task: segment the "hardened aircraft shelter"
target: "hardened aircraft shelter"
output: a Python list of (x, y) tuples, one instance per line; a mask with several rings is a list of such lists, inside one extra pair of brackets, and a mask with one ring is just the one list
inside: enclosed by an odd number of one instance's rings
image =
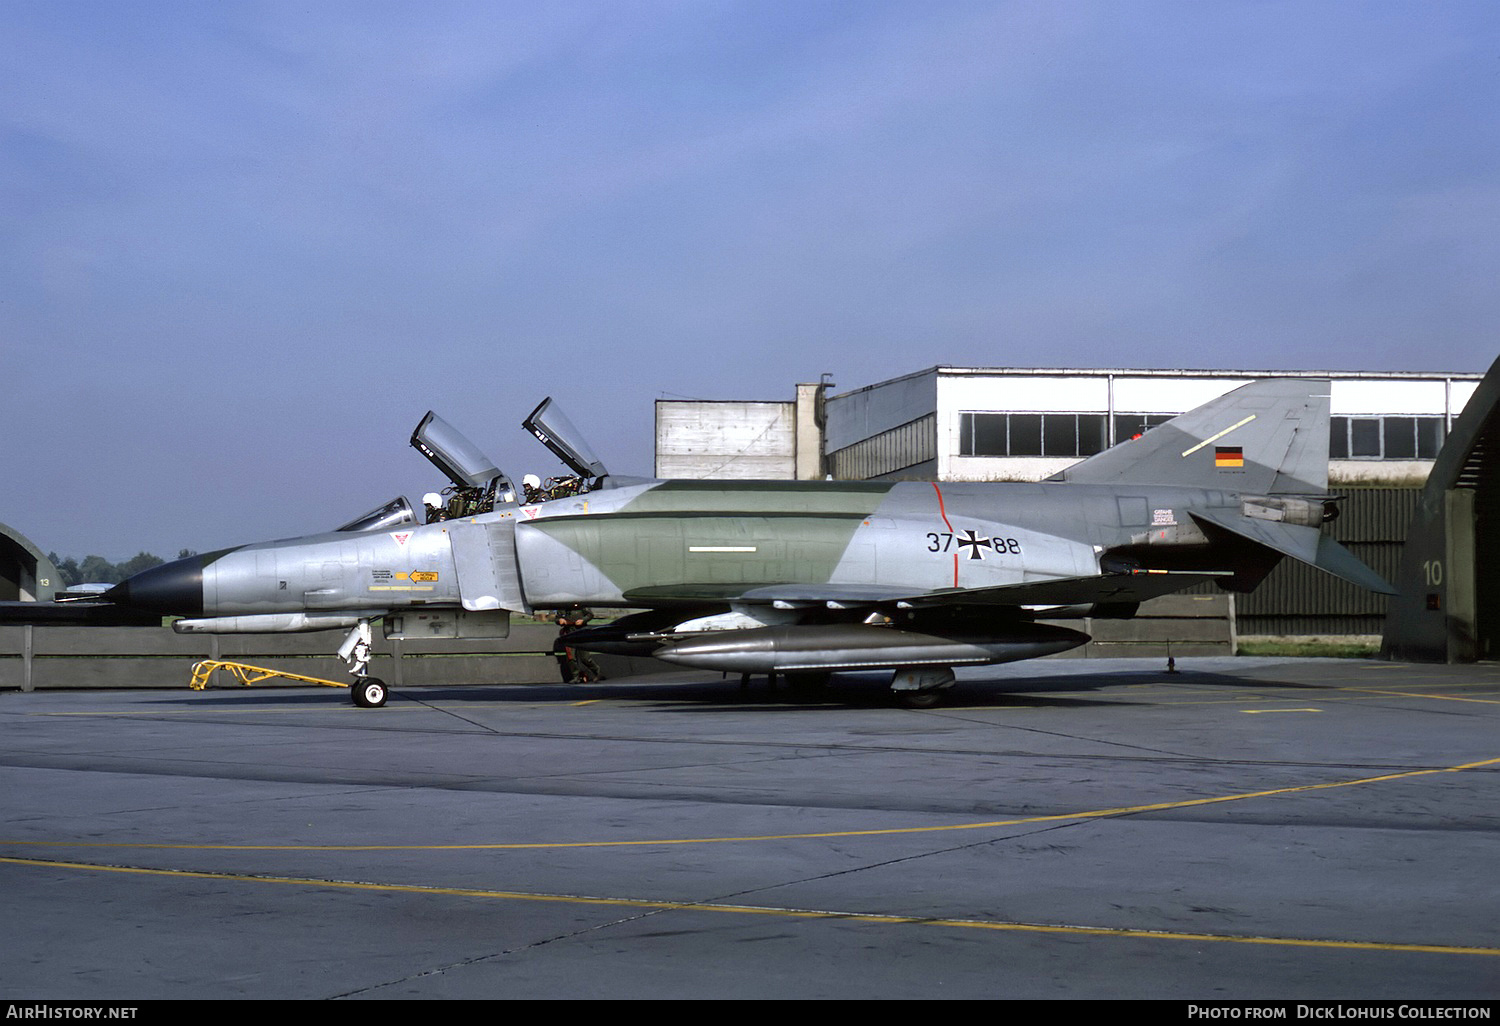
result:
[(1500, 364), (1498, 360), (1482, 381), (1453, 427), (1419, 498), (1409, 529), (1399, 577), (1393, 580), (1401, 593), (1392, 600), (1382, 650), (1388, 658), (1427, 662), (1469, 662), (1500, 658), (1500, 499), (1500, 416)]

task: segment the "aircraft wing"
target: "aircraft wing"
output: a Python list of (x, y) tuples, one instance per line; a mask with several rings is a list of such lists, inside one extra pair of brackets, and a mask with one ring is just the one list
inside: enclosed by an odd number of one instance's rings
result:
[(950, 604), (1016, 606), (1038, 606), (1137, 603), (1183, 590), (1194, 585), (1232, 575), (1228, 571), (1221, 573), (1205, 572), (1141, 571), (1134, 573), (1119, 573), (1040, 580), (980, 589), (952, 589), (929, 593), (909, 600), (913, 605), (930, 606)]
[(890, 586), (788, 583), (656, 586), (629, 591), (625, 597), (631, 601), (661, 605), (721, 602), (798, 605), (820, 604), (841, 607), (900, 605), (927, 608), (958, 605), (1037, 606), (1138, 603), (1228, 575), (1227, 571), (1221, 574), (1153, 571), (1044, 579), (981, 589), (942, 589), (924, 592)]
[(739, 602), (754, 604), (786, 603), (796, 605), (836, 603), (842, 605), (876, 605), (908, 600), (913, 596), (912, 589), (871, 585), (812, 584), (795, 582), (782, 583), (686, 584), (653, 586), (629, 590), (623, 595), (627, 600), (647, 605), (672, 605)]

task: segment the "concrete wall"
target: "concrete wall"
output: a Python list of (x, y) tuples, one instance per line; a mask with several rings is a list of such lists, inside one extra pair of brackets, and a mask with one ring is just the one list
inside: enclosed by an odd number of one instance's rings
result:
[[(187, 688), (195, 662), (206, 659), (230, 660), (344, 683), (350, 680), (344, 663), (333, 654), (343, 638), (342, 632), (271, 635), (178, 635), (162, 628), (0, 627), (0, 689), (129, 688)], [(561, 677), (550, 651), (558, 629), (547, 623), (513, 622), (510, 638), (498, 641), (422, 641), (388, 642), (377, 636), (370, 673), (395, 686), (434, 684), (557, 683)], [(597, 657), (603, 671), (610, 675), (675, 669), (653, 660), (636, 661)], [(217, 674), (213, 687), (240, 686), (230, 677)]]
[(1136, 617), (1126, 620), (1095, 619), (1055, 621), (1057, 625), (1083, 631), (1093, 639), (1080, 648), (1053, 658), (1181, 657), (1231, 655), (1235, 650), (1234, 597), (1226, 593), (1207, 595), (1169, 595), (1143, 603)]
[(794, 479), (797, 459), (797, 404), (793, 402), (731, 402), (660, 400), (656, 402), (656, 444), (655, 475), (660, 478), (725, 479)]
[[(350, 681), (343, 662), (332, 654), (342, 640), (342, 632), (271, 635), (178, 635), (162, 628), (0, 627), (0, 689), (187, 688), (195, 662), (206, 659), (230, 660), (345, 683)], [(556, 684), (561, 678), (550, 650), (558, 630), (549, 623), (513, 622), (510, 638), (497, 641), (424, 641), (388, 642), (377, 636), (370, 673), (393, 686), (496, 684)], [(1061, 657), (1224, 655), (1232, 653), (1234, 632), (1229, 596), (1179, 596), (1148, 601), (1134, 620), (1058, 621), (1062, 625), (1092, 634), (1093, 642)], [(681, 671), (680, 667), (654, 660), (595, 656), (608, 677)], [(222, 672), (210, 684), (220, 688), (241, 686)], [(309, 686), (292, 682), (271, 680), (255, 686)]]

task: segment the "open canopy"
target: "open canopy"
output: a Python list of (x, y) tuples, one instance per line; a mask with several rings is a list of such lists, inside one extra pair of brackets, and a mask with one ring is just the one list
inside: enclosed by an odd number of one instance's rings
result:
[(414, 431), (409, 444), (416, 448), (459, 488), (487, 488), (498, 478), (503, 476), (488, 457), (456, 429), (430, 410)]
[(578, 431), (549, 396), (541, 402), (523, 422), (523, 426), (533, 434), (580, 477), (595, 478), (606, 476), (607, 470)]

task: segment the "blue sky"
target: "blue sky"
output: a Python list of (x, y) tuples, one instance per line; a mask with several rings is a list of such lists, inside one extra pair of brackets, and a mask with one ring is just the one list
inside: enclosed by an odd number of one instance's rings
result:
[(1500, 351), (1500, 6), (1490, 2), (1103, 2), (1099, 0), (438, 3), (0, 0), (0, 337), (3, 521), (62, 555), (174, 553), (324, 530), (397, 493), (420, 494), (443, 483), (405, 441), (429, 407), (459, 426), (514, 476), (558, 468), (517, 426), (541, 396), (553, 394), (615, 470), (649, 474), (654, 398), (782, 399), (826, 371), (846, 389), (932, 365), (1186, 367), (1483, 371)]

